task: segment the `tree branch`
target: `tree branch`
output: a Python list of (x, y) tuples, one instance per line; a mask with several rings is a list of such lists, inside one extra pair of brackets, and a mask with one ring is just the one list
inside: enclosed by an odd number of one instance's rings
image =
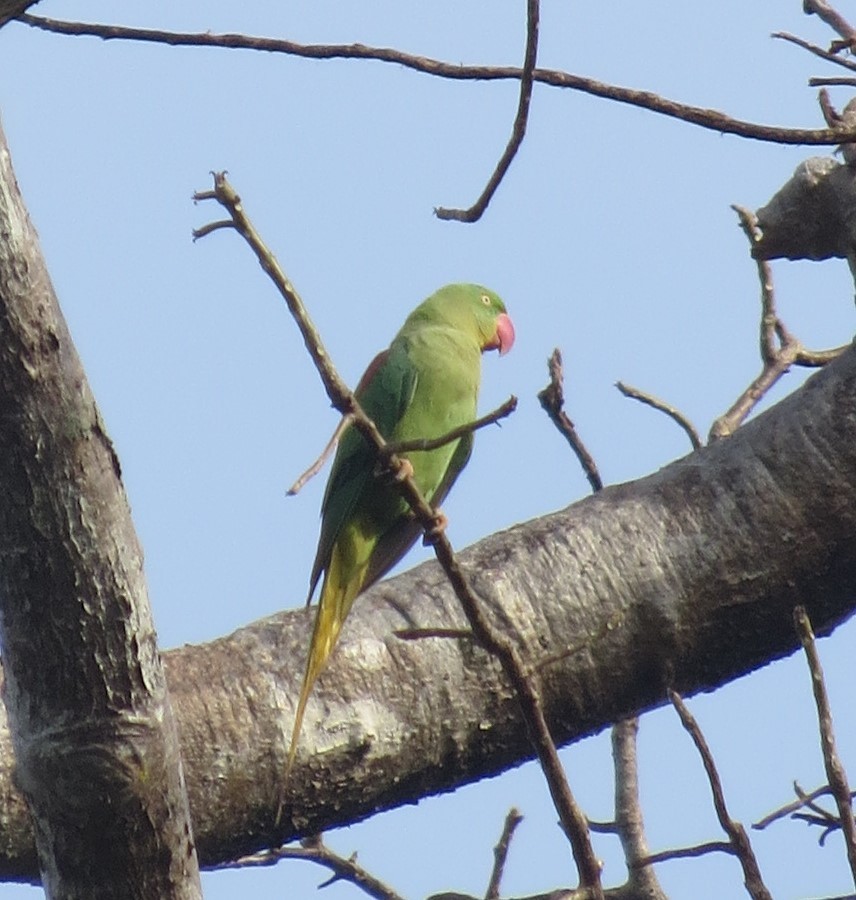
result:
[(525, 136), (533, 86), (533, 74), (536, 68), (540, 9), (538, 0), (527, 0), (527, 37), (525, 53), (520, 83), (518, 106), (510, 138), (504, 152), (484, 190), (474, 205), (467, 210), (441, 207), (434, 210), (437, 217), (444, 220), (453, 220), (471, 223), (476, 221), (481, 217), (510, 166), (520, 147)]
[[(533, 669), (549, 658), (540, 683), (544, 712), (556, 743), (565, 744), (663, 702), (667, 682), (686, 695), (713, 688), (799, 648), (791, 614), (797, 602), (806, 605), (818, 633), (827, 633), (854, 612), (856, 573), (856, 350), (849, 350), (790, 396), (744, 425), (727, 441), (718, 441), (638, 482), (611, 487), (566, 509), (495, 534), (459, 554), (490, 622), (526, 652)], [(349, 822), (501, 772), (533, 755), (514, 695), (498, 664), (474, 642), (464, 646), (445, 640), (400, 641), (392, 633), (402, 628), (467, 626), (458, 603), (441, 568), (432, 561), (373, 587), (354, 607), (338, 652), (315, 690), (325, 714), (307, 721), (303, 740), (319, 749), (309, 779), (295, 771), (286, 832), (272, 828), (286, 739), (302, 672), (294, 663), (308, 643), (312, 622), (303, 608), (273, 616), (217, 641), (164, 653), (170, 694), (179, 724), (196, 842), (206, 866)], [(32, 831), (11, 777), (9, 736), (0, 718), (0, 871), (0, 877), (34, 877)], [(561, 652), (574, 641), (582, 646), (580, 653)], [(800, 534), (800, 541), (783, 541), (782, 534)]]
[(512, 808), (506, 816), (502, 833), (500, 839), (494, 849), (494, 864), (488, 886), (485, 895), (485, 900), (499, 900), (500, 895), (499, 891), (511, 840), (516, 829), (524, 818), (516, 808)]
[(449, 432), (434, 439), (420, 439), (387, 443), (384, 453), (389, 454), (397, 454), (413, 451), (427, 451), (441, 447), (458, 439), (464, 435), (473, 433), (491, 424), (495, 424), (512, 414), (516, 410), (518, 402), (516, 396), (512, 396), (495, 410), (469, 423), (454, 429)]
[(674, 407), (662, 400), (623, 382), (616, 382), (616, 387), (624, 396), (638, 401), (666, 414), (683, 429), (687, 435), (694, 450), (698, 449), (703, 445), (696, 429), (687, 417)]
[[(361, 44), (301, 44), (291, 41), (234, 34), (183, 33), (76, 22), (68, 22), (25, 14), (18, 20), (34, 27), (61, 34), (160, 43), (175, 46), (200, 46), (263, 51), (315, 59), (352, 59), (373, 60), (395, 64), (433, 76), (456, 80), (521, 80), (524, 71), (515, 67), (458, 65), (389, 48), (372, 47)], [(846, 132), (834, 129), (796, 129), (763, 125), (733, 118), (716, 110), (679, 103), (650, 92), (622, 87), (561, 71), (537, 68), (533, 73), (533, 81), (555, 87), (576, 90), (606, 99), (642, 108), (720, 133), (732, 134), (746, 138), (783, 144), (832, 145), (847, 141), (856, 141), (856, 131)]]
[(836, 749), (832, 716), (821, 665), (810, 620), (806, 610), (803, 606), (797, 606), (794, 611), (794, 622), (808, 662), (817, 709), (822, 751), (829, 786), (838, 810), (840, 827), (844, 837), (845, 845), (853, 879), (856, 885), (856, 822), (853, 815), (850, 789), (846, 773)]
[(267, 850), (218, 865), (216, 869), (235, 869), (272, 866), (285, 859), (305, 860), (324, 866), (333, 873), (330, 879), (319, 886), (319, 890), (337, 881), (345, 881), (354, 885), (367, 895), (377, 900), (404, 900), (397, 892), (374, 876), (357, 863), (356, 853), (349, 858), (341, 857), (324, 844), (321, 834), (302, 840), (300, 846), (282, 847)]
[(772, 896), (764, 884), (759, 867), (746, 831), (742, 824), (732, 819), (728, 813), (721, 783), (711, 751), (697, 722), (678, 693), (670, 689), (669, 697), (681, 720), (684, 727), (690, 735), (701, 757), (710, 784), (716, 815), (721, 826), (728, 836), (734, 854), (738, 859), (743, 870), (745, 886), (753, 900), (772, 900)]
[(565, 437), (576, 456), (590, 485), (593, 492), (599, 492), (604, 486), (595, 461), (580, 438), (572, 421), (564, 410), (563, 365), (561, 351), (556, 347), (548, 361), (548, 369), (550, 376), (550, 383), (538, 393), (538, 398), (543, 408), (560, 433)]
[(823, 366), (843, 352), (844, 347), (821, 351), (807, 350), (798, 339), (792, 335), (777, 314), (771, 268), (765, 257), (755, 252), (762, 239), (758, 218), (750, 211), (737, 205), (732, 205), (739, 218), (740, 224), (752, 247), (752, 255), (755, 259), (761, 288), (761, 309), (759, 346), (763, 365), (761, 373), (753, 380), (727, 411), (713, 422), (708, 436), (711, 441), (732, 435), (769, 391), (792, 366), (817, 367)]

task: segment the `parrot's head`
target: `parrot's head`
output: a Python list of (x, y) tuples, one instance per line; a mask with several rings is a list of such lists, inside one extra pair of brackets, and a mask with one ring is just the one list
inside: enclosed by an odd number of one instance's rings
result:
[(491, 290), (478, 284), (451, 284), (442, 288), (425, 301), (412, 315), (446, 321), (465, 332), (472, 333), (482, 351), (497, 349), (502, 356), (511, 349), (515, 339), (515, 329), (501, 298)]

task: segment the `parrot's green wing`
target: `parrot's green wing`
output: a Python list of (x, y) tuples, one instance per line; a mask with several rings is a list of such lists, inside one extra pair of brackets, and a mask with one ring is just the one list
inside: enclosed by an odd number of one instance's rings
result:
[[(377, 465), (377, 455), (356, 428), (350, 425), (342, 436), (322, 503), (322, 529), (310, 580), (309, 601), (314, 592), (321, 575), (328, 565), (333, 547), (345, 523), (349, 521), (366, 491), (371, 490)], [(367, 369), (355, 392), (356, 398), (366, 413), (375, 423), (385, 439), (393, 434), (404, 412), (412, 401), (418, 381), (417, 373), (403, 345), (394, 343), (390, 348), (377, 356)]]

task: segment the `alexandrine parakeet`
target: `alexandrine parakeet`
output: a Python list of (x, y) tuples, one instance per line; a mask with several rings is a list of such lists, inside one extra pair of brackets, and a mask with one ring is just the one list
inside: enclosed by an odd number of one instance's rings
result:
[[(410, 314), (387, 350), (379, 354), (368, 367), (355, 392), (358, 401), (388, 442), (399, 442), (440, 437), (476, 418), (482, 352), (493, 349), (506, 354), (514, 340), (514, 328), (501, 299), (489, 289), (473, 284), (452, 284), (438, 290)], [(422, 530), (394, 484), (378, 475), (377, 457), (357, 429), (349, 425), (342, 434), (323, 500), (321, 533), (310, 579), (309, 602), (323, 574), (321, 592), (291, 739), (287, 773), (293, 765), (307, 700), (338, 639), (339, 633), (356, 597), (384, 575), (408, 551)], [(412, 466), (414, 480), (429, 503), (439, 506), (470, 457), (473, 440), (472, 432), (434, 450), (401, 453)]]

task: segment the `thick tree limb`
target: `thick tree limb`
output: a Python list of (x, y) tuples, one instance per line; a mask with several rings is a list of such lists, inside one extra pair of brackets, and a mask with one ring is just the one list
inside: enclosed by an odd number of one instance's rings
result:
[[(735, 433), (635, 483), (612, 487), (561, 511), (492, 536), (460, 554), (461, 563), (487, 605), (488, 612), (534, 665), (547, 656), (556, 661), (542, 671), (544, 705), (555, 740), (565, 744), (642, 710), (663, 704), (668, 681), (685, 695), (712, 688), (798, 648), (791, 609), (802, 601), (821, 635), (851, 615), (856, 602), (856, 352), (852, 347), (788, 398)], [(303, 740), (316, 746), (316, 755), (292, 772), (293, 818), (274, 833), (277, 792), (313, 614), (302, 609), (269, 618), (209, 644), (166, 653), (167, 675), (179, 723), (200, 857), (208, 865), (308, 834), (497, 773), (532, 755), (514, 697), (492, 659), (479, 648), (445, 640), (399, 641), (391, 633), (403, 627), (464, 626), (458, 603), (439, 566), (431, 562), (371, 589), (356, 603), (330, 667), (320, 679), (307, 714)], [(2, 872), (21, 875), (33, 851), (9, 780), (0, 783)], [(582, 643), (582, 649), (563, 655), (563, 648)], [(0, 727), (0, 748), (9, 739)]]
[[(35, 825), (43, 883), (49, 897), (140, 897), (189, 898), (201, 896), (174, 717), (170, 707), (142, 574), (142, 556), (132, 525), (117, 462), (60, 311), (0, 133), (0, 545), (0, 637), (5, 674), (3, 697), (11, 731), (2, 733), (4, 777), (12, 776), (11, 744), (16, 754), (15, 781), (26, 795)], [(27, 814), (23, 803), (16, 799), (0, 816)], [(26, 847), (27, 876), (37, 878), (31, 846)], [(14, 835), (5, 827), (2, 840), (8, 850)], [(7, 860), (16, 875), (22, 861)]]

